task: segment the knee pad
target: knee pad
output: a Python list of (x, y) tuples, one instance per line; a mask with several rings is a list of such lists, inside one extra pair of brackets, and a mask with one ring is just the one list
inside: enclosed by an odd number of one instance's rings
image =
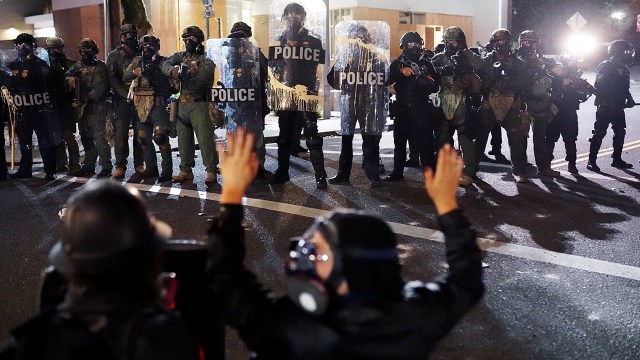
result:
[(596, 130), (592, 130), (592, 134), (593, 134), (590, 140), (594, 140), (593, 139), (600, 141), (604, 138), (606, 134), (606, 130), (598, 129), (594, 129)]
[(149, 140), (146, 136), (146, 133), (144, 137), (139, 134), (138, 134), (137, 138), (138, 142), (141, 146), (148, 146), (149, 144)]
[(316, 133), (315, 135), (308, 137), (306, 142), (309, 148), (321, 148), (323, 144), (323, 138), (317, 134)]
[(626, 133), (626, 129), (622, 128), (623, 129), (614, 129), (613, 132), (613, 136), (616, 137), (625, 137)]
[(161, 133), (155, 133), (153, 139), (154, 142), (159, 146), (169, 143), (169, 138), (167, 134)]

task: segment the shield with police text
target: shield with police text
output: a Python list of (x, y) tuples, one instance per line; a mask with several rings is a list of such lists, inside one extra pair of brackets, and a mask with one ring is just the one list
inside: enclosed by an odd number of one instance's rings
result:
[(340, 21), (335, 28), (335, 62), (328, 77), (329, 83), (336, 89), (340, 90), (341, 128), (343, 134), (354, 134), (356, 122), (360, 125), (360, 133), (378, 135), (384, 131), (388, 114), (388, 93), (387, 78), (389, 69), (390, 29), (387, 23), (380, 21)]
[(325, 62), (325, 54), (326, 6), (323, 1), (311, 0), (276, 0), (271, 3), (270, 25), (269, 62), (269, 84), (268, 95), (269, 107), (276, 111), (281, 110), (319, 112), (323, 101), (323, 96), (320, 92), (320, 81), (322, 77), (322, 66)]
[(249, 131), (254, 132), (261, 129), (262, 123), (262, 91), (260, 83), (259, 49), (256, 42), (249, 38), (224, 38), (207, 40), (207, 57), (215, 63), (219, 78), (216, 85), (211, 89), (209, 100), (215, 103), (218, 108), (225, 113), (225, 126), (228, 131), (234, 132), (239, 125)]

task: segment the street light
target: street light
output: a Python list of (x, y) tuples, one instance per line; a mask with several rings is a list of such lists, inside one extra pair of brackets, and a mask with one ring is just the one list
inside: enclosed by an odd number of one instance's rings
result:
[(622, 21), (626, 16), (626, 14), (624, 12), (620, 11), (616, 11), (611, 14), (611, 18), (616, 19), (614, 20)]
[(208, 39), (210, 35), (210, 18), (211, 18), (213, 14), (212, 7), (213, 0), (202, 0), (203, 3), (205, 7), (205, 10), (203, 15), (205, 20), (206, 34), (206, 38)]

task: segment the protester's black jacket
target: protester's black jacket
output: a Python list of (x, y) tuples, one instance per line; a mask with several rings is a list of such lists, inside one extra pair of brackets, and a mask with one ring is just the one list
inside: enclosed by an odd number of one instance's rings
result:
[(218, 216), (213, 219), (210, 230), (212, 243), (207, 270), (209, 284), (221, 299), (222, 306), (220, 310), (228, 325), (236, 328), (250, 350), (254, 351), (259, 359), (421, 359), (426, 359), (438, 340), (444, 337), (465, 312), (478, 302), (483, 293), (480, 253), (475, 241), (475, 232), (470, 224), (458, 210), (450, 212), (438, 219), (446, 237), (446, 257), (450, 267), (448, 274), (428, 284), (416, 281), (405, 284), (403, 301), (376, 306), (365, 306), (343, 299), (337, 304), (330, 305), (329, 311), (318, 318), (303, 312), (286, 297), (277, 297), (263, 286), (258, 280), (243, 264), (245, 255), (244, 230), (242, 226), (243, 208), (239, 205), (222, 205)]

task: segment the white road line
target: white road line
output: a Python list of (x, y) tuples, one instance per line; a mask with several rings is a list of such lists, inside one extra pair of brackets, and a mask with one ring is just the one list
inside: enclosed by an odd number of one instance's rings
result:
[[(640, 281), (640, 267), (637, 267), (594, 259), (581, 256), (554, 252), (548, 250), (482, 238), (478, 238), (479, 247), (485, 251), (553, 264), (561, 266)], [(330, 211), (254, 198), (244, 198), (243, 202), (246, 206), (311, 218), (326, 215)], [(141, 191), (167, 194), (214, 201), (220, 201), (220, 194), (192, 190), (187, 190), (174, 187), (166, 187), (158, 185), (137, 184), (127, 183), (128, 186), (134, 187)], [(443, 242), (443, 235), (440, 231), (428, 228), (392, 222), (388, 222), (395, 233), (439, 242)], [(93, 179), (64, 176), (57, 179), (69, 182), (85, 183)], [(640, 140), (624, 146), (628, 149), (640, 147)], [(597, 174), (589, 174), (589, 178), (599, 176), (608, 179), (612, 178)], [(485, 163), (489, 165), (503, 167), (508, 165)], [(599, 156), (605, 156), (608, 149), (600, 153)]]
[[(490, 252), (543, 262), (561, 266), (640, 281), (640, 267), (636, 267), (589, 258), (575, 255), (559, 253), (543, 249), (502, 242), (484, 238), (478, 238), (478, 244), (481, 249)], [(246, 206), (279, 212), (297, 216), (302, 216), (310, 218), (326, 215), (330, 211), (254, 198), (244, 198), (243, 202)], [(395, 233), (412, 237), (425, 239), (439, 242), (443, 242), (443, 235), (439, 230), (393, 222), (388, 222)], [(200, 192), (189, 190), (182, 193), (183, 197), (202, 198)], [(214, 193), (206, 193), (207, 200), (219, 201), (221, 195)], [(141, 184), (127, 184), (137, 188), (142, 191), (147, 191), (148, 187)]]

